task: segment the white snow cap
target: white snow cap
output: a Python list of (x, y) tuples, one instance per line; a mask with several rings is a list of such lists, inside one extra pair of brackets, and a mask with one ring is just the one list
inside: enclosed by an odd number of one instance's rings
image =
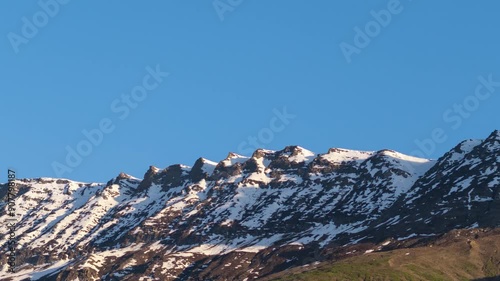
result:
[(227, 167), (234, 165), (238, 163), (242, 163), (248, 160), (251, 157), (244, 156), (231, 152), (230, 152), (226, 158), (221, 162)]

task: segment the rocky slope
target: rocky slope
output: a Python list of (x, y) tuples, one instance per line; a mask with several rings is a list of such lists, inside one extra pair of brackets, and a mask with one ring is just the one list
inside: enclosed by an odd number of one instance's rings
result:
[[(2, 280), (255, 280), (291, 268), (318, 261), (342, 258), (347, 247), (363, 243), (379, 243), (388, 239), (398, 240), (439, 235), (458, 228), (496, 227), (500, 226), (500, 131), (495, 131), (486, 140), (470, 140), (463, 142), (436, 161), (411, 157), (389, 150), (370, 152), (336, 149), (317, 155), (301, 147), (291, 146), (279, 151), (257, 150), (250, 158), (232, 153), (219, 164), (200, 157), (193, 166), (175, 165), (162, 169), (150, 167), (141, 180), (122, 173), (105, 184), (76, 182), (68, 180), (44, 178), (17, 180), (18, 191), (16, 203), (18, 251), (17, 256), (17, 273), (7, 273), (6, 259), (0, 261)], [(0, 245), (7, 245), (7, 229), (0, 230)], [(1, 204), (0, 220), (7, 219), (5, 203)], [(5, 202), (6, 185), (0, 191)], [(0, 253), (5, 255), (5, 246)]]

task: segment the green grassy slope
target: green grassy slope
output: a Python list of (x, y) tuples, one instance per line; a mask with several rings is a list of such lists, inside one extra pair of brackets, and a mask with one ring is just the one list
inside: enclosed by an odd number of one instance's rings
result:
[(318, 281), (348, 280), (353, 281), (357, 280), (364, 281), (432, 280), (436, 281), (447, 280), (472, 280), (487, 277), (500, 276), (500, 234), (497, 234), (471, 239), (467, 237), (449, 237), (445, 240), (423, 247), (396, 250), (385, 252), (375, 252), (342, 260), (338, 262), (322, 265), (317, 269), (295, 274), (290, 271), (282, 273), (280, 277), (272, 280), (293, 281), (291, 280)]

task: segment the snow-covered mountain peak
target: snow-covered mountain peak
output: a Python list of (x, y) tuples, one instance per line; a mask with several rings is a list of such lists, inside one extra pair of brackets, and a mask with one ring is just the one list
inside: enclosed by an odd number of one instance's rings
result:
[(493, 131), (487, 139), (487, 140), (490, 139), (500, 140), (500, 130), (496, 130), (494, 131)]
[(299, 146), (287, 146), (282, 150), (278, 152), (281, 155), (279, 156), (283, 156), (287, 157), (289, 162), (296, 163), (306, 162), (307, 163), (311, 161), (315, 158), (315, 153), (304, 148)]
[(496, 151), (500, 149), (500, 131), (496, 130), (484, 141), (483, 145), (491, 152)]
[(330, 162), (330, 163), (339, 164), (346, 162), (350, 162), (363, 161), (370, 157), (375, 153), (372, 151), (362, 151), (354, 150), (339, 148), (330, 148), (326, 154), (321, 155), (321, 159), (322, 158)]
[(203, 158), (199, 158), (200, 161), (205, 164), (212, 166), (216, 166), (217, 164), (217, 162), (212, 161), (208, 159), (201, 157)]
[[(213, 172), (218, 163), (204, 158), (200, 158), (201, 163), (202, 161), (202, 165), (201, 169), (208, 175), (211, 175)], [(194, 166), (193, 167), (194, 169)]]
[(148, 170), (148, 172), (155, 174), (159, 173), (162, 169), (159, 168), (154, 166), (150, 166)]
[(261, 157), (268, 158), (274, 158), (277, 153), (277, 152), (273, 150), (262, 149), (258, 149), (254, 151), (251, 158), (263, 158)]
[(441, 165), (448, 166), (453, 165), (459, 161), (460, 161), (476, 147), (482, 144), (483, 140), (468, 139), (470, 140), (467, 140), (463, 141), (456, 146), (444, 155), (440, 160), (443, 164)]
[(383, 150), (377, 151), (376, 154), (390, 157), (396, 159), (409, 162), (418, 163), (427, 163), (433, 161), (430, 159), (417, 157), (404, 154), (393, 150), (385, 149)]
[(412, 180), (407, 183), (413, 184), (418, 178), (424, 174), (435, 165), (436, 161), (424, 158), (421, 158), (404, 154), (393, 150), (384, 149), (376, 152), (370, 159), (384, 159), (383, 161), (389, 164), (391, 168), (396, 168), (407, 173), (411, 176)]
[(204, 158), (201, 158), (197, 159), (190, 172), (191, 179), (195, 182), (197, 182), (211, 175), (214, 171), (218, 164), (218, 163), (212, 161)]
[(242, 163), (248, 160), (250, 157), (245, 156), (237, 154), (237, 153), (230, 152), (226, 158), (222, 161), (219, 163), (222, 163), (225, 167), (229, 167), (238, 163)]
[(122, 172), (115, 178), (115, 182), (122, 180), (141, 181), (140, 180), (140, 179), (129, 174)]

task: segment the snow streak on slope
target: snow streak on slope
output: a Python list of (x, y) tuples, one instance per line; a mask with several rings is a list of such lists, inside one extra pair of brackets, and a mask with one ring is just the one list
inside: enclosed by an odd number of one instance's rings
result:
[[(61, 253), (70, 246), (75, 244), (85, 233), (89, 233), (92, 227), (96, 225), (103, 214), (101, 209), (114, 203), (110, 201), (102, 202), (89, 205), (90, 198), (95, 198), (95, 194), (103, 189), (104, 186), (100, 184), (87, 184), (69, 181), (44, 178), (38, 180), (16, 181), (18, 186), (30, 185), (30, 187), (28, 191), (16, 199), (17, 213), (19, 217), (18, 230), (18, 238), (19, 248), (29, 245), (34, 248), (41, 247), (61, 240), (61, 237), (65, 242), (60, 249)], [(0, 245), (6, 242), (6, 236), (0, 240)], [(1, 217), (4, 219), (5, 214)]]

